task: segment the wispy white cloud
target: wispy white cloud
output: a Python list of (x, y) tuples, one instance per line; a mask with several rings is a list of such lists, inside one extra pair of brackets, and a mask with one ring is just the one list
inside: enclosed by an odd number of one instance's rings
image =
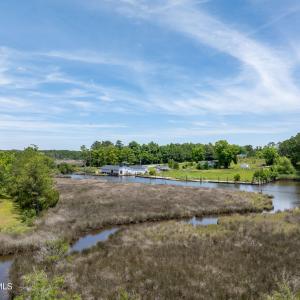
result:
[(130, 17), (143, 19), (148, 22), (152, 22), (185, 35), (201, 45), (205, 45), (234, 58), (240, 63), (241, 73), (237, 78), (240, 83), (236, 85), (232, 83), (225, 85), (220, 81), (216, 81), (213, 88), (196, 91), (192, 90), (188, 95), (167, 96), (163, 94), (152, 93), (149, 88), (149, 97), (154, 105), (170, 113), (199, 113), (207, 111), (214, 111), (219, 114), (230, 111), (235, 113), (256, 112), (300, 111), (300, 104), (298, 96), (300, 91), (292, 75), (292, 70), (294, 66), (294, 59), (290, 57), (290, 52), (272, 48), (252, 38), (209, 14), (202, 9), (195, 5), (195, 1), (188, 0), (172, 1), (133, 1), (123, 0), (115, 9), (120, 13)]
[(58, 122), (54, 122), (43, 120), (31, 120), (11, 118), (0, 119), (0, 129), (4, 129), (19, 132), (29, 131), (36, 132), (64, 132), (62, 133), (73, 132), (92, 131), (102, 129), (114, 129), (127, 128), (126, 124), (122, 124), (114, 123), (115, 124), (107, 123), (73, 123), (63, 122), (65, 123)]

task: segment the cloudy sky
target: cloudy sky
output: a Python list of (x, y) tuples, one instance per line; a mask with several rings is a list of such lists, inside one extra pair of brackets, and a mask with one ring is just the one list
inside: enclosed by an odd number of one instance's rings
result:
[(97, 139), (148, 142), (152, 140), (161, 144), (172, 142), (207, 142), (225, 138), (234, 143), (259, 145), (288, 138), (300, 131), (300, 5), (298, 0), (85, 0), (10, 0), (0, 2), (0, 149), (22, 148), (30, 144), (37, 144), (43, 149), (78, 149), (83, 144), (89, 145)]

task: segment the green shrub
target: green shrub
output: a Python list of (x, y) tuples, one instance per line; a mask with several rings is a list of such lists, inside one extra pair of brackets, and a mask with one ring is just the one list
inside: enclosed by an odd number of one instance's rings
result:
[(240, 174), (235, 174), (234, 177), (234, 181), (237, 182), (241, 180), (241, 178)]
[(267, 169), (262, 169), (255, 171), (253, 175), (253, 179), (251, 179), (255, 182), (259, 182), (264, 183), (269, 182), (276, 179), (278, 175), (278, 173), (276, 170), (269, 168)]
[(284, 283), (278, 284), (278, 290), (273, 292), (271, 295), (265, 296), (264, 300), (300, 300), (300, 294), (294, 294), (287, 282), (282, 282)]
[(275, 166), (274, 164), (273, 169), (277, 171), (280, 174), (293, 174), (295, 173), (295, 169), (292, 164), (290, 160), (286, 157), (278, 157), (280, 158), (276, 159)]
[(178, 162), (174, 162), (173, 167), (174, 169), (178, 170), (179, 168), (179, 163)]
[(51, 263), (55, 262), (61, 259), (68, 253), (69, 247), (68, 242), (67, 244), (64, 240), (58, 239), (60, 240), (48, 241), (45, 246), (46, 248), (46, 260)]
[(201, 162), (198, 162), (196, 166), (196, 169), (200, 170), (203, 169), (203, 166)]
[(154, 168), (150, 168), (149, 171), (149, 175), (154, 176), (156, 175), (156, 169)]
[(14, 298), (16, 300), (25, 300), (29, 299), (36, 300), (81, 300), (80, 296), (76, 295), (70, 295), (63, 291), (64, 281), (63, 277), (56, 276), (50, 279), (44, 271), (39, 271), (24, 276), (24, 282), (26, 287), (21, 295)]
[(60, 173), (63, 174), (70, 174), (74, 172), (75, 171), (75, 167), (70, 164), (66, 163), (62, 163), (57, 166), (57, 167)]

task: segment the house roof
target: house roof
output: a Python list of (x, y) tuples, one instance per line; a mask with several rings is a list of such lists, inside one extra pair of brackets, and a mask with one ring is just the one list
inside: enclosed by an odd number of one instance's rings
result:
[(129, 166), (129, 168), (134, 169), (141, 169), (145, 170), (148, 168), (146, 166), (140, 165), (131, 165), (133, 166)]
[(123, 166), (115, 165), (104, 165), (106, 166), (102, 166), (101, 169), (106, 169), (115, 170), (119, 170), (121, 168), (125, 168)]

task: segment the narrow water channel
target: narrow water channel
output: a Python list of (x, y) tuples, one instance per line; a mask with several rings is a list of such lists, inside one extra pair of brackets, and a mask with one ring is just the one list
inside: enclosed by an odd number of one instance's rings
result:
[(71, 253), (77, 251), (79, 252), (90, 248), (94, 246), (99, 242), (103, 242), (108, 240), (108, 238), (119, 230), (119, 228), (113, 228), (108, 230), (100, 231), (96, 231), (82, 237), (70, 247), (70, 251)]
[(194, 226), (194, 227), (199, 226), (215, 225), (218, 224), (218, 218), (216, 217), (208, 217), (200, 218), (194, 217), (186, 221), (187, 224), (190, 224)]
[[(95, 231), (88, 234), (80, 238), (73, 244), (70, 247), (69, 253), (71, 254), (75, 252), (80, 252), (91, 248), (96, 245), (100, 242), (104, 242), (108, 240), (110, 236), (116, 233), (119, 229), (118, 226), (110, 229), (99, 231)], [(0, 257), (0, 283), (6, 286), (9, 282), (9, 271), (11, 266), (13, 262), (13, 256), (7, 257)], [(190, 224), (194, 226), (205, 226), (213, 224), (217, 224), (219, 218), (211, 217), (199, 218), (194, 217), (183, 222)], [(9, 292), (0, 289), (0, 300), (9, 300)]]

